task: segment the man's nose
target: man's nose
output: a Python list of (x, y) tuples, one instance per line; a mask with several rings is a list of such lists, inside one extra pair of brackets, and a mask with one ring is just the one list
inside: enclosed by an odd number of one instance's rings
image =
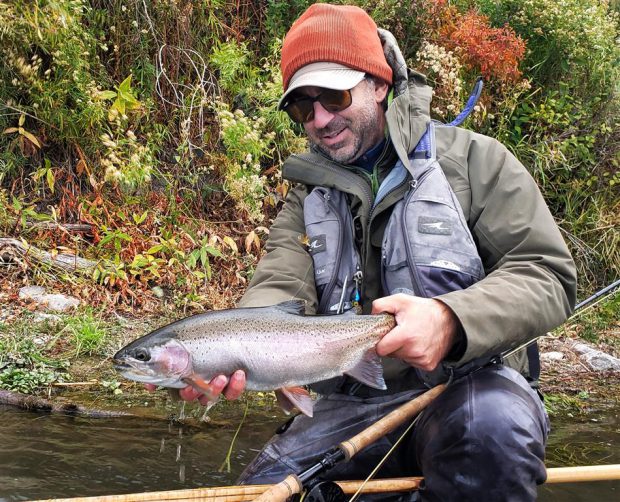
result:
[(328, 111), (321, 105), (319, 101), (315, 101), (313, 104), (314, 108), (314, 117), (313, 121), (315, 128), (320, 129), (326, 126), (334, 118), (334, 114)]

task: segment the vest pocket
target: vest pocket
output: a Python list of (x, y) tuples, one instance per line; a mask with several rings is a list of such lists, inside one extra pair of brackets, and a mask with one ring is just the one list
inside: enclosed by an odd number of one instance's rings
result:
[(389, 294), (405, 289), (411, 289), (417, 296), (430, 297), (469, 287), (484, 276), (483, 266), (476, 247), (457, 200), (437, 163), (431, 170), (426, 172), (413, 187), (406, 197), (395, 206), (387, 226), (383, 244), (382, 256), (383, 262), (382, 272), (384, 291)]
[[(336, 313), (341, 300), (344, 310), (350, 310), (356, 286), (356, 274), (360, 267), (360, 258), (355, 246), (353, 222), (346, 195), (340, 191), (317, 186), (306, 198), (304, 204), (304, 215), (306, 231), (308, 241), (307, 246), (313, 260), (315, 280), (319, 301), (318, 314)], [(346, 292), (342, 293), (346, 282)]]

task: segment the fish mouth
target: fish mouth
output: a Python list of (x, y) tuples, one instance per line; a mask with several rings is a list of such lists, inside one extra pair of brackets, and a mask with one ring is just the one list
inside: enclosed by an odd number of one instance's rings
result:
[(130, 365), (124, 362), (114, 361), (113, 362), (113, 366), (115, 370), (121, 371), (130, 369), (131, 367)]

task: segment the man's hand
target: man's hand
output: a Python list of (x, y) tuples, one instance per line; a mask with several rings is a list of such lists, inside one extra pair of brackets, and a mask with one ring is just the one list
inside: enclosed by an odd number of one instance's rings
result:
[(375, 347), (378, 355), (398, 358), (411, 365), (426, 371), (432, 371), (447, 356), (456, 340), (459, 322), (452, 310), (444, 304), (437, 300), (412, 296), (404, 294), (397, 294), (373, 301), (372, 313), (388, 312), (394, 315), (397, 323), (396, 327), (382, 337)]
[[(222, 393), (226, 399), (231, 400), (238, 399), (245, 389), (246, 379), (245, 373), (241, 370), (237, 370), (229, 377), (222, 375), (216, 376), (209, 382), (212, 392), (212, 396), (216, 398)], [(203, 405), (208, 405), (211, 401), (202, 393), (191, 386), (187, 386), (179, 391), (180, 397), (186, 401), (192, 401), (197, 400)], [(146, 389), (153, 392), (157, 387), (151, 384), (145, 384)]]

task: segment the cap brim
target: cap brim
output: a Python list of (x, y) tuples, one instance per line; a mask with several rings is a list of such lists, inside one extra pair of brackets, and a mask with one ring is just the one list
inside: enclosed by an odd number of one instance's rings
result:
[(303, 67), (295, 73), (291, 79), (287, 90), (278, 103), (278, 109), (282, 109), (286, 102), (288, 97), (292, 92), (301, 87), (310, 86), (322, 87), (327, 89), (344, 90), (351, 89), (357, 85), (363, 80), (365, 73), (357, 70), (352, 69), (337, 63), (321, 62), (323, 63), (314, 63)]

